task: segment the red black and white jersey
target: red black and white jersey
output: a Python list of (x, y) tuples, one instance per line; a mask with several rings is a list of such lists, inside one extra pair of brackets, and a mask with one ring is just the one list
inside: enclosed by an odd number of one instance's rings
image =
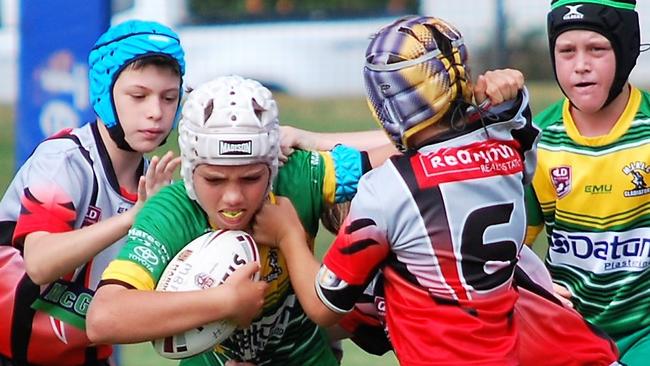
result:
[(531, 180), (536, 161), (534, 149), (540, 132), (531, 122), (527, 93), (523, 92), (517, 102), (510, 102), (491, 110), (491, 117), (470, 125), (458, 136), (425, 146), (417, 151), (394, 157), (362, 178), (348, 215), (336, 239), (325, 258), (316, 285), (317, 294), (332, 311), (349, 312), (378, 269), (383, 269), (387, 329), (398, 359), (404, 365), (448, 365), (474, 363), (501, 365), (516, 364), (516, 337), (511, 315), (518, 295), (512, 285), (513, 273), (525, 233), (526, 223), (523, 185)]
[[(117, 254), (123, 243), (124, 238), (105, 249), (88, 262), (49, 286), (41, 288), (33, 283), (25, 273), (22, 255), (22, 247), (25, 235), (38, 231), (54, 233), (71, 231), (111, 217), (132, 207), (137, 197), (124, 192), (119, 186), (109, 157), (96, 124), (92, 123), (79, 128), (66, 130), (41, 143), (17, 173), (0, 203), (0, 272), (3, 279), (0, 289), (0, 306), (5, 310), (0, 313), (0, 353), (18, 363), (27, 361), (31, 364), (46, 365), (81, 365), (94, 359), (106, 359), (110, 354), (110, 346), (91, 347), (83, 329), (85, 314), (104, 269)], [(146, 168), (143, 161), (141, 172)]]
[[(584, 318), (573, 309), (565, 306), (554, 296), (550, 274), (540, 259), (528, 246), (524, 245), (520, 251), (514, 277), (519, 296), (515, 305), (513, 318), (518, 332), (517, 355), (519, 366), (538, 366), (542, 359), (545, 366), (580, 366), (587, 365), (600, 366), (621, 365), (617, 362), (619, 355), (615, 343), (605, 333), (589, 324)], [(381, 355), (393, 349), (385, 332), (385, 301), (383, 281), (383, 275), (380, 270), (364, 291), (351, 312), (345, 315), (338, 325), (350, 334), (352, 341), (367, 352), (377, 355)], [(548, 351), (556, 348), (561, 344), (561, 349), (554, 352)]]

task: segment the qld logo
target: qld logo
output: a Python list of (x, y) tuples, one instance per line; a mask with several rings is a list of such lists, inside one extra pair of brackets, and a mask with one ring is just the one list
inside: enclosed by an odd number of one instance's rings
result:
[(629, 164), (623, 167), (622, 172), (627, 175), (631, 177), (631, 182), (634, 186), (634, 189), (624, 190), (624, 197), (635, 197), (645, 195), (650, 193), (650, 189), (645, 181), (645, 178), (648, 173), (650, 173), (650, 167), (644, 162), (637, 161)]
[(557, 197), (562, 198), (570, 192), (572, 188), (572, 168), (569, 166), (558, 166), (550, 169), (550, 174), (553, 186), (555, 187)]

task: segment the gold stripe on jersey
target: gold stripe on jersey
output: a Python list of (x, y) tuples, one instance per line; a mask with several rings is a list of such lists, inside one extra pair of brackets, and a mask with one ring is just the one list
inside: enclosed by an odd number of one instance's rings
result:
[(336, 183), (336, 175), (334, 162), (330, 153), (328, 152), (320, 152), (321, 157), (324, 164), (323, 191), (323, 198), (327, 205), (331, 205), (335, 203)]
[(102, 280), (117, 280), (131, 285), (140, 290), (153, 290), (155, 287), (153, 279), (149, 271), (134, 262), (116, 259), (111, 262), (102, 274)]
[(641, 92), (636, 88), (632, 88), (628, 102), (622, 114), (610, 132), (605, 135), (593, 137), (586, 137), (581, 135), (570, 112), (570, 103), (566, 100), (563, 106), (562, 115), (565, 122), (566, 130), (567, 135), (578, 144), (593, 147), (600, 146), (604, 146), (615, 142), (623, 136), (628, 130), (632, 121), (633, 121), (641, 101)]
[[(567, 135), (577, 144), (590, 147), (585, 149), (548, 140), (540, 142), (538, 150), (538, 167), (533, 181), (533, 185), (544, 216), (554, 221), (577, 226), (595, 231), (619, 230), (640, 217), (650, 214), (650, 207), (647, 203), (650, 198), (650, 194), (634, 195), (635, 188), (633, 170), (640, 167), (650, 167), (650, 138), (631, 139), (625, 143), (620, 141), (631, 128), (645, 122), (634, 121), (642, 97), (638, 89), (633, 88), (630, 99), (621, 117), (609, 134), (598, 137), (585, 137), (580, 135), (569, 112), (569, 103), (565, 101), (562, 112)], [(570, 171), (570, 177), (557, 180), (554, 176), (554, 172), (563, 167)], [(560, 136), (562, 132), (561, 127), (556, 124), (548, 127)], [(566, 184), (561, 188), (555, 188), (559, 184)]]

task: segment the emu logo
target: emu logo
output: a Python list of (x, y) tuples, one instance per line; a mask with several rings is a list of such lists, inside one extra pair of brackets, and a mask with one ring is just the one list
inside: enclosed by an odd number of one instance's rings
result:
[(564, 20), (579, 19), (583, 19), (584, 15), (577, 10), (583, 5), (581, 3), (580, 5), (576, 5), (572, 6), (571, 5), (567, 5), (568, 10), (569, 10), (567, 14), (564, 15), (562, 19)]

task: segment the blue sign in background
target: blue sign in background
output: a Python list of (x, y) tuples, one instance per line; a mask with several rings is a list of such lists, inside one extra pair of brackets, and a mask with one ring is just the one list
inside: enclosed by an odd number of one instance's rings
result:
[(88, 54), (97, 38), (107, 29), (110, 23), (110, 0), (95, 0), (89, 1), (67, 0), (48, 1), (36, 0), (21, 0), (20, 5), (19, 89), (19, 93), (16, 134), (16, 167), (20, 167), (40, 141), (66, 127), (77, 127), (96, 118), (88, 99), (88, 69), (87, 62)]

